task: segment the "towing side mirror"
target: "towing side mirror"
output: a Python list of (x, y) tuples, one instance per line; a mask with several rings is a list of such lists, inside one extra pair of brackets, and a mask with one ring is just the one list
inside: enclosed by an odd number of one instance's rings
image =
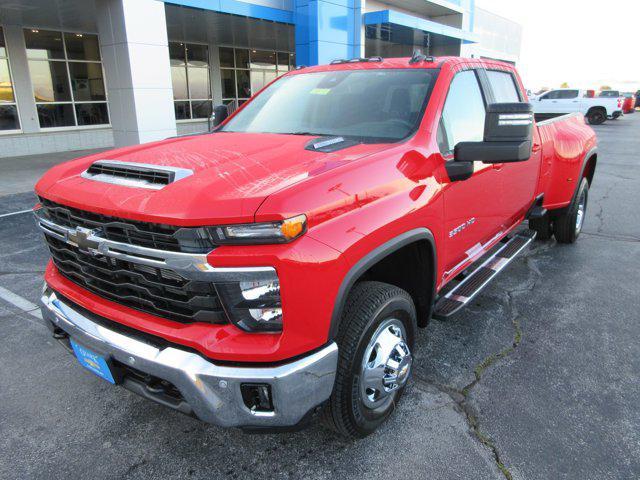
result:
[(446, 169), (451, 181), (464, 180), (472, 176), (474, 170), (473, 161), (480, 161), (487, 163), (506, 163), (524, 161), (530, 158), (531, 153), (533, 118), (533, 109), (530, 103), (494, 103), (487, 106), (484, 129), (484, 142), (458, 142), (454, 148), (454, 161), (446, 163)]
[(486, 114), (484, 130), (484, 142), (460, 142), (454, 146), (454, 161), (463, 162), (482, 161), (486, 163), (503, 163), (524, 161), (530, 158), (532, 138), (533, 116), (533, 110), (531, 105), (527, 103), (497, 103), (488, 105)]

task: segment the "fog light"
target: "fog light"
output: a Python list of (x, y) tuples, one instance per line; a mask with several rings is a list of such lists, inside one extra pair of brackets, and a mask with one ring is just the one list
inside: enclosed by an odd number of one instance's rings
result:
[(269, 384), (241, 384), (241, 392), (244, 404), (253, 412), (274, 412), (273, 404), (271, 392), (271, 388)]

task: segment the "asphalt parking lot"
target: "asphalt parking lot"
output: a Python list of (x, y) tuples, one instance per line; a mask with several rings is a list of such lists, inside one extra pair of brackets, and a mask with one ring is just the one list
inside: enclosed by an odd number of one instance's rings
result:
[[(3, 215), (28, 209), (34, 204), (31, 192), (15, 193), (15, 185), (0, 194), (0, 236), (0, 466), (0, 478), (247, 478), (324, 478), (623, 479), (640, 477), (640, 216), (640, 112), (596, 127), (600, 144), (598, 165), (590, 195), (585, 230), (575, 246), (539, 242), (495, 281), (466, 312), (447, 322), (433, 321), (419, 336), (413, 381), (391, 420), (372, 436), (357, 442), (345, 442), (318, 425), (294, 434), (249, 435), (204, 424), (113, 387), (82, 369), (49, 335), (32, 310), (39, 295), (42, 274), (48, 255), (30, 214)], [(5, 179), (18, 160), (1, 164)]]

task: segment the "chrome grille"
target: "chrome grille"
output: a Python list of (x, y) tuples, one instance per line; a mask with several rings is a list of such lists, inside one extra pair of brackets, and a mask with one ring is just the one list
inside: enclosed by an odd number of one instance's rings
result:
[(120, 304), (155, 315), (184, 323), (200, 322), (219, 323), (226, 323), (227, 319), (220, 302), (214, 285), (208, 282), (185, 279), (172, 270), (140, 264), (88, 252), (49, 235), (45, 236), (55, 266), (64, 277), (97, 295)]
[(40, 199), (44, 213), (49, 220), (58, 225), (72, 228), (81, 227), (91, 229), (100, 228), (101, 236), (109, 240), (161, 250), (177, 252), (194, 253), (208, 253), (216, 247), (209, 239), (200, 237), (195, 228), (183, 228), (162, 224), (141, 222), (103, 215), (62, 205), (40, 197)]

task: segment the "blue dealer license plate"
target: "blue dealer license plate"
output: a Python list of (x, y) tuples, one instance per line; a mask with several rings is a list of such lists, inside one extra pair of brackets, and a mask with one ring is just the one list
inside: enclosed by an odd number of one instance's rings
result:
[(115, 381), (105, 358), (72, 340), (70, 342), (74, 352), (80, 364), (91, 372), (115, 385)]

